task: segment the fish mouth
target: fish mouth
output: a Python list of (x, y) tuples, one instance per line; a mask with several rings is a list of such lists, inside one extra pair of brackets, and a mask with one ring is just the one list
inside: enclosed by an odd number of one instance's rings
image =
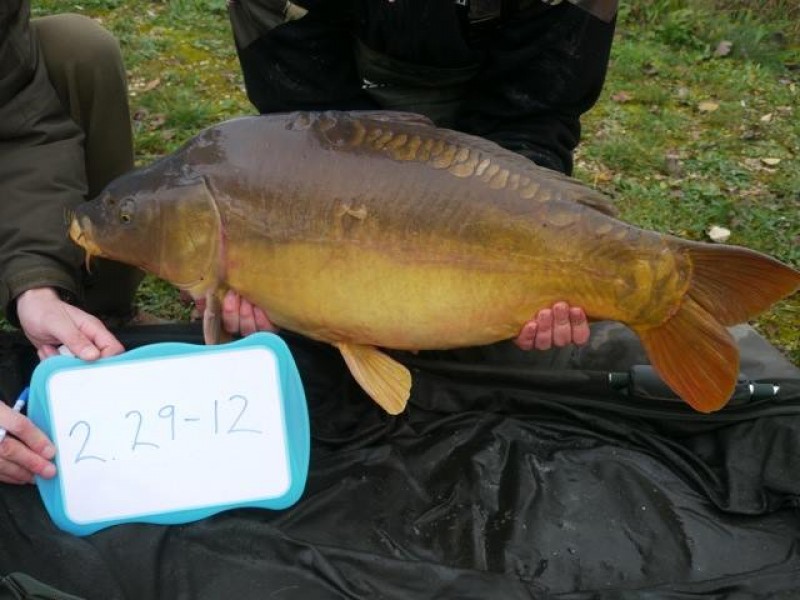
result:
[(95, 243), (92, 237), (92, 228), (91, 221), (85, 216), (79, 217), (73, 213), (70, 220), (69, 235), (73, 242), (85, 250), (85, 264), (87, 272), (90, 272), (90, 264), (92, 256), (102, 256), (103, 253), (99, 246)]

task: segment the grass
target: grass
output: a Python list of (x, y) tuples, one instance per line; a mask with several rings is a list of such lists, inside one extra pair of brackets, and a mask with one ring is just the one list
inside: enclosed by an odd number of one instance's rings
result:
[[(795, 0), (653, 0), (640, 3), (622, 3), (607, 84), (598, 105), (584, 118), (584, 138), (576, 157), (576, 176), (613, 197), (625, 221), (696, 240), (707, 240), (708, 229), (716, 224), (731, 230), (730, 242), (759, 250), (800, 267), (800, 7)], [(138, 162), (144, 164), (171, 151), (208, 124), (254, 111), (246, 100), (223, 0), (175, 0), (146, 2), (138, 0), (35, 1), (37, 15), (69, 11), (87, 14), (99, 20), (120, 38), (128, 69)], [(800, 365), (800, 296), (795, 295), (758, 319), (754, 325)], [(140, 303), (159, 314), (182, 316), (170, 287), (148, 279), (139, 296)]]

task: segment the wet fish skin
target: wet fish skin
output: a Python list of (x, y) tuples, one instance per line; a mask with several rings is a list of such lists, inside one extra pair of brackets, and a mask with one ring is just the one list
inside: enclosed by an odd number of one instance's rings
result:
[(205, 130), (175, 154), (113, 182), (100, 197), (79, 210), (71, 226), (72, 237), (89, 252), (137, 265), (200, 297), (207, 296), (206, 335), (210, 342), (217, 338), (219, 299), (230, 288), (264, 308), (277, 325), (338, 346), (359, 382), (387, 411), (400, 412), (407, 398), (411, 375), (377, 348), (432, 349), (479, 345), (513, 337), (536, 310), (560, 300), (583, 307), (591, 318), (623, 321), (640, 335), (657, 371), (675, 391), (700, 411), (716, 410), (728, 400), (738, 373), (738, 353), (724, 326), (747, 319), (800, 286), (800, 273), (777, 261), (747, 249), (693, 243), (633, 227), (614, 218), (605, 198), (576, 181), (537, 165), (486, 140), (432, 126), (421, 117), (398, 113), (295, 113), (233, 120)]

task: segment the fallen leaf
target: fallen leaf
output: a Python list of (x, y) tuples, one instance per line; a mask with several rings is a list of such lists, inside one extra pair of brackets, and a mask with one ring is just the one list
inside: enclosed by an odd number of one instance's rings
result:
[(719, 103), (712, 101), (704, 101), (699, 103), (697, 107), (700, 112), (711, 112), (716, 111), (719, 107)]
[(612, 171), (606, 170), (602, 170), (594, 173), (594, 185), (597, 185), (607, 183), (613, 180), (614, 174)]
[(781, 160), (782, 159), (778, 158), (766, 157), (768, 158), (761, 158), (761, 162), (765, 165), (770, 166), (774, 166), (778, 165), (781, 161)]
[(717, 242), (725, 242), (730, 238), (731, 232), (729, 229), (722, 227), (714, 225), (707, 232), (708, 236), (712, 241)]
[(766, 123), (768, 123), (772, 121), (773, 115), (771, 112), (760, 117), (760, 121)]
[(156, 78), (146, 83), (142, 89), (145, 92), (150, 91), (156, 88), (161, 83), (161, 79), (160, 78)]
[(714, 56), (719, 57), (723, 57), (727, 56), (731, 53), (733, 42), (726, 40), (719, 42), (714, 52)]
[(630, 101), (634, 97), (630, 93), (623, 91), (612, 94), (611, 99), (616, 102), (621, 103), (625, 103)]

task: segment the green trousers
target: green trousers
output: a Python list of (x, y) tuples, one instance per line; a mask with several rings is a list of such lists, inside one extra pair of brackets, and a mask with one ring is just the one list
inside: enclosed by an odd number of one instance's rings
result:
[[(118, 42), (111, 34), (90, 18), (73, 14), (62, 14), (34, 19), (32, 25), (36, 31), (51, 81), (65, 109), (85, 134), (85, 161), (89, 198), (95, 198), (111, 180), (133, 168), (133, 146), (130, 115), (127, 97), (126, 74)], [(111, 261), (93, 259), (90, 273), (84, 273), (84, 306), (89, 312), (102, 317), (125, 317), (132, 314), (134, 294), (144, 274), (137, 269)]]

